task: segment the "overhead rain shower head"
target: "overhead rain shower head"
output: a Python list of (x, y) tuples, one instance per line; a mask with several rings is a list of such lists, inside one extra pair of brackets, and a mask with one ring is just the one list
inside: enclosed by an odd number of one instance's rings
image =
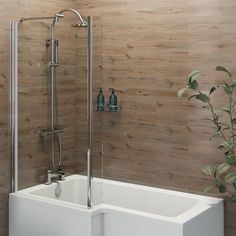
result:
[(57, 20), (58, 22), (58, 17), (63, 16), (62, 14), (67, 11), (72, 12), (79, 18), (80, 23), (73, 24), (72, 26), (75, 27), (87, 27), (87, 23), (86, 22), (82, 17), (79, 12), (74, 9), (64, 9), (62, 10), (56, 14), (55, 21), (54, 19), (53, 26)]
[(84, 20), (84, 22), (72, 24), (71, 26), (74, 27), (87, 27), (87, 24)]
[(84, 21), (80, 23), (79, 26), (80, 27), (87, 27), (88, 26), (86, 22)]

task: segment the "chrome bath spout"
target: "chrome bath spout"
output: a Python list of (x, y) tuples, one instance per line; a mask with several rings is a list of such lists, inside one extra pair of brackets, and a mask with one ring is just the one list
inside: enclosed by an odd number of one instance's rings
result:
[(54, 182), (63, 181), (65, 180), (65, 176), (66, 176), (65, 172), (59, 171), (53, 171), (49, 169), (48, 171), (47, 169), (47, 182), (44, 184), (48, 185), (52, 184)]

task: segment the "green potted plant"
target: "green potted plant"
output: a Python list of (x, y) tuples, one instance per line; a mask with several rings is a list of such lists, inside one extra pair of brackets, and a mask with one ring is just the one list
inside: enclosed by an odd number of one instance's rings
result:
[[(221, 140), (219, 144), (218, 148), (224, 150), (224, 156), (221, 163), (215, 166), (206, 166), (202, 168), (203, 173), (208, 176), (212, 178), (213, 185), (205, 189), (205, 191), (209, 191), (213, 187), (217, 188), (220, 193), (225, 195), (231, 202), (236, 202), (236, 102), (234, 99), (234, 93), (236, 89), (236, 81), (233, 81), (231, 73), (223, 66), (217, 66), (216, 69), (218, 71), (222, 71), (227, 74), (228, 81), (216, 86), (212, 86), (207, 93), (202, 91), (198, 83), (198, 79), (201, 74), (199, 71), (192, 71), (188, 77), (187, 76), (186, 86), (178, 91), (177, 96), (180, 98), (188, 92), (188, 100), (195, 99), (204, 104), (203, 108), (208, 110), (210, 117), (205, 118), (212, 124), (214, 128), (212, 137), (210, 139), (218, 137)], [(214, 93), (218, 88), (222, 89), (227, 99), (227, 106), (219, 107), (216, 108), (212, 101), (212, 97)], [(222, 113), (226, 113), (227, 119), (222, 119)]]

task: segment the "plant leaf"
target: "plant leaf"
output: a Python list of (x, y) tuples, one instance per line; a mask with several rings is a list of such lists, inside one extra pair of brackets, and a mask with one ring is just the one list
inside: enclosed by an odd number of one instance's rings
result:
[(222, 107), (221, 110), (226, 112), (229, 113), (230, 112), (230, 108), (226, 107)]
[(231, 94), (232, 92), (231, 86), (229, 84), (225, 83), (222, 85), (223, 90), (228, 94)]
[(178, 99), (179, 98), (181, 98), (188, 88), (186, 87), (181, 89), (177, 92)]
[(193, 89), (194, 90), (198, 88), (198, 82), (195, 80), (194, 80), (189, 84), (189, 88)]
[(236, 180), (236, 173), (230, 173), (225, 176), (225, 181), (228, 183), (234, 183)]
[(222, 109), (214, 109), (214, 113), (217, 113), (222, 112)]
[(231, 79), (232, 75), (231, 74), (225, 67), (221, 66), (217, 66), (216, 69), (217, 71), (221, 71), (226, 72), (229, 76)]
[(197, 99), (203, 102), (207, 103), (209, 101), (209, 97), (205, 94), (201, 93), (197, 95), (196, 94), (196, 99)]
[(204, 174), (208, 176), (213, 176), (214, 174), (214, 169), (210, 166), (206, 166), (201, 169)]
[(236, 157), (232, 155), (225, 155), (224, 159), (225, 159), (226, 162), (232, 165), (235, 165), (236, 163)]
[(229, 130), (231, 128), (228, 127), (226, 127), (221, 130)]
[(227, 189), (225, 185), (221, 184), (219, 186), (219, 192), (221, 193), (225, 193)]
[(223, 174), (224, 173), (231, 168), (231, 164), (230, 166), (227, 162), (226, 162), (222, 163), (222, 164), (218, 166), (217, 170), (219, 174)]
[(233, 124), (236, 124), (236, 118), (233, 118), (232, 121)]
[(215, 123), (219, 121), (219, 117), (220, 116), (216, 115), (213, 121), (214, 123), (215, 121)]
[(193, 81), (199, 76), (200, 76), (201, 73), (199, 72), (201, 71), (195, 70), (193, 71), (189, 74), (189, 75), (187, 79), (188, 79), (188, 84), (189, 84)]
[(230, 143), (225, 141), (226, 142), (221, 143), (219, 147), (220, 148), (231, 149), (233, 146), (234, 145)]
[[(222, 131), (221, 130), (221, 128), (223, 128), (219, 125), (216, 130), (216, 132)], [(216, 122), (217, 122), (217, 121), (216, 120)]]
[(214, 176), (213, 180), (214, 182), (217, 187), (218, 189), (219, 187), (222, 183), (221, 179), (220, 179), (216, 176), (216, 172), (214, 172)]
[(209, 94), (212, 94), (216, 89), (216, 87), (212, 87), (210, 90)]

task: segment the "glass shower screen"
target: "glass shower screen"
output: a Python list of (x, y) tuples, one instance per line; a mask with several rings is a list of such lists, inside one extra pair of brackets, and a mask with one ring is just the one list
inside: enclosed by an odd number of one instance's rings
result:
[[(86, 19), (87, 27), (80, 27), (74, 24), (74, 19), (70, 14), (56, 23), (54, 33), (54, 41), (51, 40), (51, 28), (53, 17), (40, 18), (11, 22), (11, 122), (12, 144), (12, 192), (46, 182), (47, 170), (62, 171), (67, 175), (76, 174), (87, 175), (87, 200), (87, 205), (91, 207), (92, 195), (92, 184), (93, 170), (96, 176), (102, 177), (102, 146), (101, 142), (94, 142), (92, 138), (93, 132), (97, 133), (98, 125), (93, 128), (93, 86), (95, 91), (102, 81), (102, 28), (101, 19), (89, 17)], [(102, 118), (95, 115), (97, 121)], [(91, 162), (94, 155), (94, 166)], [(52, 82), (52, 66), (54, 78)], [(53, 54), (51, 46), (55, 48)]]

